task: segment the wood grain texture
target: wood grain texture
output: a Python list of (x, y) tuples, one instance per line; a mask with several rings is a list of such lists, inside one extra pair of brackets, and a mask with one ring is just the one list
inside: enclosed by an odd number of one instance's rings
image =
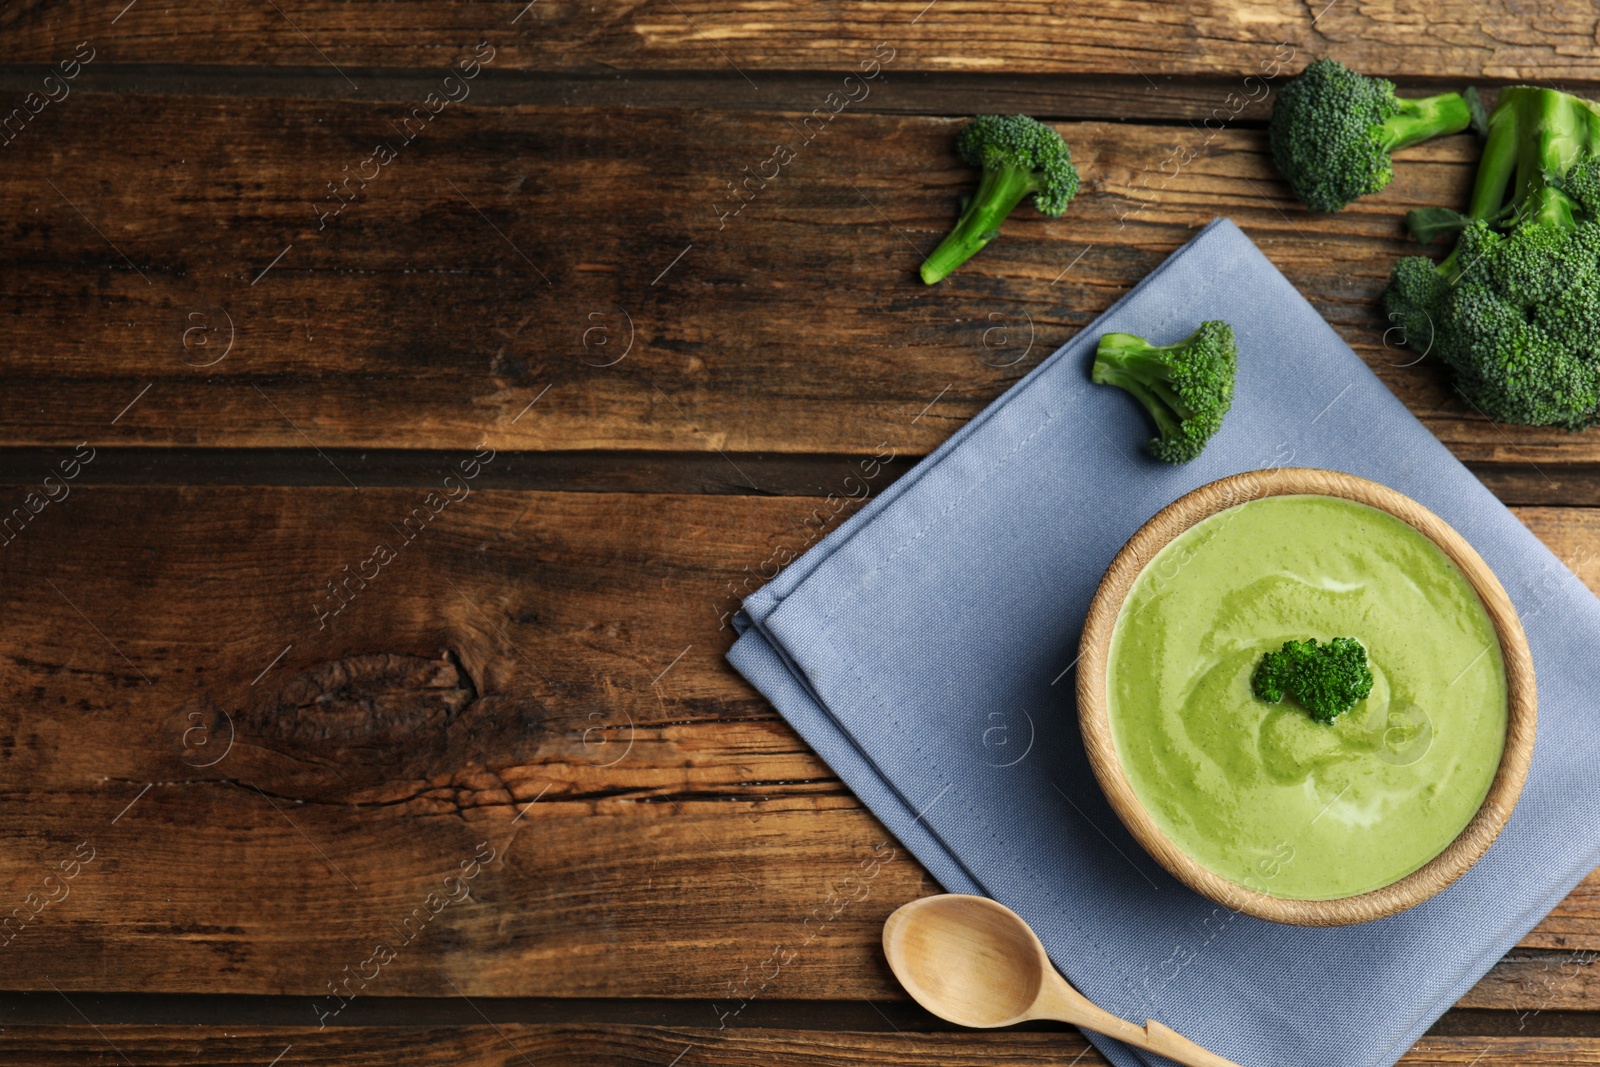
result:
[(1591, 948), (1573, 951), (1514, 951), (1501, 960), (1462, 1000), (1457, 1006), (1515, 1012), (1519, 1019), (1517, 1030), (1525, 1029), (1546, 1012), (1593, 1012), (1600, 1003), (1600, 953)]
[[(914, 277), (921, 253), (942, 237), (972, 176), (952, 152), (956, 119), (840, 113), (740, 210), (727, 185), (757, 171), (811, 114), (447, 106), (334, 218), (328, 183), (360, 167), (409, 105), (78, 94), (48, 108), (10, 146), (0, 182), (0, 281), (12, 295), (0, 444), (114, 443), (243, 447), (472, 448), (490, 432), (505, 449), (619, 449), (862, 454), (887, 441), (902, 455), (924, 455), (1218, 214), (1231, 215), (1422, 420), (1462, 458), (1533, 469), (1600, 458), (1600, 434), (1494, 426), (1454, 395), (1439, 367), (1398, 346), (1376, 306), (1391, 260), (1416, 250), (1401, 239), (1398, 216), (1411, 206), (1462, 201), (1470, 178), (1471, 139), (1461, 136), (1413, 151), (1391, 187), (1330, 219), (1299, 210), (1272, 173), (1260, 131), (1063, 123), (1085, 177), (1085, 189), (1062, 220), (1020, 210), (998, 239), (948, 282), (929, 290)], [(169, 130), (185, 131), (177, 158)]]
[[(1104, 1067), (1107, 1063), (1078, 1033), (926, 1033), (905, 1029), (882, 1033), (771, 1028), (745, 1030), (655, 1026), (498, 1024), (478, 1026), (394, 1027), (339, 1027), (323, 1031), (253, 1026), (213, 1027), (106, 1025), (99, 1028), (28, 1026), (6, 1028), (7, 1063), (22, 1067), (79, 1067), (86, 1062), (124, 1063), (133, 1067), (192, 1067), (197, 1064), (297, 1067), (308, 1064), (386, 1067), (395, 1063), (448, 1063), (466, 1067), (517, 1067), (528, 1063), (614, 1067), (664, 1066), (681, 1054), (684, 1067), (808, 1067), (819, 1064), (921, 1067), (934, 1062), (986, 1067), (1046, 1063)], [(1582, 1037), (1454, 1036), (1424, 1038), (1398, 1061), (1405, 1067), (1567, 1067), (1600, 1064), (1600, 1039)]]
[[(937, 887), (722, 658), (732, 606), (851, 508), (864, 457), (897, 456), (865, 484), (875, 493), (1096, 315), (1214, 214), (1232, 214), (1414, 412), (1509, 499), (1544, 505), (1600, 504), (1594, 437), (1491, 426), (1453, 397), (1442, 374), (1390, 343), (1375, 305), (1406, 208), (1463, 199), (1472, 148), (1460, 137), (1409, 154), (1393, 187), (1330, 221), (1295, 208), (1263, 155), (1264, 88), (1321, 53), (1432, 93), (1472, 80), (1600, 88), (1595, 15), (1581, 5), (1457, 0), (1424, 8), (1268, 1), (1094, 5), (907, 3), (501, 0), (448, 4), (307, 0), (250, 7), (55, 0), (0, 9), (0, 285), (10, 298), (1, 354), (0, 486), (0, 680), (0, 987), (62, 990), (63, 1026), (0, 1026), (0, 1060), (16, 1064), (574, 1063), (1103, 1063), (1075, 1033), (947, 1034), (908, 1020), (876, 947), (891, 908)], [(1555, 1026), (1553, 1015), (1599, 1009), (1600, 877), (1590, 877), (1478, 985), (1407, 1065), (1600, 1064), (1600, 1043)], [(912, 277), (972, 179), (950, 150), (956, 117), (1016, 109), (1063, 122), (1087, 182), (1065, 220), (1019, 213), (1004, 237), (936, 293)], [(480, 996), (692, 997), (705, 1026), (592, 1021), (530, 1026)], [(889, 51), (885, 74), (730, 219), (730, 187), (828, 108), (866, 57)], [(200, 993), (291, 993), (307, 1025), (180, 1025)], [(1600, 513), (1550, 505), (1518, 513), (1597, 589)], [(473, 997), (454, 1023), (343, 1027), (381, 996)], [(414, 138), (395, 130), (481, 41), (496, 49), (468, 102), (444, 105)], [(426, 490), (484, 442), (502, 450), (466, 499), (431, 508)], [(172, 1026), (101, 1017), (92, 990), (151, 990)], [(85, 41), (96, 53), (69, 95), (31, 116), (51, 70)], [(40, 480), (82, 440), (103, 448), (66, 500)], [(384, 139), (401, 147), (368, 186), (333, 191)], [(857, 1023), (784, 1021), (797, 1003), (854, 1007)], [(368, 581), (375, 543), (391, 530), (399, 551)], [(417, 462), (450, 461), (419, 490)]]
[[(1458, 879), (1483, 856), (1509, 819), (1522, 790), (1533, 757), (1537, 718), (1537, 697), (1532, 657), (1519, 616), (1496, 575), (1466, 539), (1426, 507), (1387, 486), (1337, 471), (1288, 467), (1239, 474), (1213, 481), (1182, 496), (1151, 517), (1117, 553), (1095, 593), (1083, 627), (1076, 677), (1077, 704), (1084, 745), (1093, 771), (1118, 817), (1149, 854), (1184, 884), (1224, 907), (1272, 921), (1303, 926), (1340, 926), (1386, 918), (1428, 900)], [(1246, 502), (1297, 493), (1349, 499), (1398, 517), (1438, 546), (1472, 586), (1495, 629), (1503, 657), (1507, 722), (1502, 758), (1484, 800), (1470, 822), (1448, 846), (1416, 871), (1377, 889), (1331, 901), (1282, 898), (1221, 877), (1185, 853), (1154, 818), (1124, 772), (1111, 723), (1108, 674), (1113, 631), (1143, 570), (1172, 542), (1200, 522)]]
[[(947, 115), (1023, 112), (1044, 120), (1146, 120), (1162, 124), (1218, 120), (1219, 102), (1241, 89), (1239, 79), (1213, 76), (1166, 80), (1157, 87), (1136, 75), (1010, 74), (1005, 76), (899, 70), (875, 80), (868, 97), (851, 104), (851, 112)], [(817, 71), (771, 72), (753, 86), (732, 69), (699, 72), (623, 71), (557, 74), (495, 68), (472, 85), (472, 105), (509, 106), (702, 109), (720, 111), (787, 111), (841, 89), (841, 74)], [(73, 93), (352, 101), (349, 85), (333, 69), (322, 65), (292, 67), (131, 65), (93, 63), (83, 68), (73, 83)], [(439, 87), (440, 74), (423, 71), (385, 70), (363, 74), (360, 101), (418, 101)], [(0, 65), (0, 101), (19, 99), (38, 89), (48, 67)], [(1223, 112), (1232, 124), (1259, 125), (1270, 115), (1270, 94), (1251, 88)], [(1457, 84), (1430, 79), (1404, 79), (1402, 93), (1426, 95)]]
[[(5, 1033), (8, 1063), (21, 1067), (48, 1067), (108, 1058), (131, 1067), (207, 1064), (268, 1066), (279, 1054), (278, 1067), (312, 1064), (387, 1065), (398, 1063), (447, 1063), (465, 1067), (526, 1067), (526, 1063), (591, 1067), (664, 1067), (681, 1054), (684, 1067), (811, 1067), (817, 1063), (921, 1066), (955, 1062), (981, 1067), (1056, 1062), (1105, 1067), (1106, 1062), (1076, 1033), (959, 1034), (823, 1032), (794, 1029), (733, 1030), (632, 1026), (500, 1024), (496, 1026), (331, 1028), (324, 1032), (253, 1027), (101, 1027), (103, 1040), (86, 1027), (13, 1027)], [(1417, 1059), (1418, 1065), (1450, 1061)]]
[[(498, 855), (470, 885), (474, 902), (451, 902), (372, 983), (370, 993), (449, 995), (449, 979), (470, 995), (540, 988), (557, 995), (725, 995), (756, 978), (777, 934), (812, 964), (847, 916), (857, 943), (891, 898), (916, 895), (924, 876), (721, 661), (726, 590), (740, 558), (756, 565), (812, 511), (813, 501), (704, 508), (705, 499), (478, 492), (448, 507), (406, 543), (421, 490), (95, 490), (84, 487), (44, 510), (4, 549), (7, 700), (0, 725), (0, 887), (30, 920), (3, 950), (5, 981), (26, 988), (48, 974), (61, 988), (320, 993), (361, 969), (372, 980), (374, 943), (412, 934), (408, 921), (486, 841)], [(328, 578), (342, 585), (383, 542), (398, 553), (322, 630)], [(836, 960), (812, 971), (812, 993), (855, 988), (861, 965)], [(85, 840), (94, 854), (62, 891), (64, 865)], [(683, 958), (705, 951), (703, 979), (684, 982)], [(862, 897), (862, 863), (889, 861)]]
[(662, 69), (743, 71), (845, 69), (883, 40), (902, 51), (904, 68), (930, 71), (1132, 73), (1155, 81), (1177, 75), (1255, 73), (1280, 44), (1309, 55), (1329, 52), (1374, 74), (1527, 80), (1595, 78), (1600, 69), (1593, 12), (1576, 2), (1527, 7), (1512, 0), (1445, 0), (1419, 8), (1387, 4), (1297, 3), (1292, 0), (1216, 0), (1184, 5), (1138, 0), (1059, 5), (1037, 0), (1003, 3), (903, 0), (873, 4), (693, 0), (667, 5), (638, 0), (596, 7), (571, 0), (506, 0), (461, 5), (346, 3), (322, 0), (223, 11), (143, 4), (125, 13), (81, 0), (11, 9), (0, 23), (12, 62), (52, 62), (81, 39), (95, 40), (109, 62), (308, 65), (322, 61), (335, 67), (433, 67), (451, 52), (488, 38), (502, 51), (502, 65), (529, 70)]
[[(427, 499), (418, 488), (80, 486), (42, 510), (0, 552), (0, 611), (8, 621), (0, 677), (11, 696), (0, 708), (0, 913), (32, 917), (0, 952), (0, 982), (33, 989), (44, 974), (64, 990), (301, 994), (309, 1024), (334, 1002), (310, 999), (364, 971), (368, 995), (486, 996), (651, 996), (704, 998), (709, 1021), (755, 999), (846, 999), (897, 995), (877, 949), (883, 920), (897, 905), (938, 888), (723, 659), (733, 596), (838, 520), (818, 499), (474, 490), (419, 528), (412, 512)], [(1518, 513), (1599, 588), (1600, 510), (1536, 508)], [(1600, 948), (1600, 879), (1591, 878), (1523, 942), (1530, 947)], [(404, 532), (421, 531), (321, 630), (317, 596)], [(417, 912), (484, 843), (497, 855), (417, 933)], [(374, 978), (373, 946), (412, 933), (402, 950)], [(1516, 1004), (1512, 977), (1480, 996), (1479, 1006)], [(95, 855), (64, 880), (83, 841)], [(16, 504), (30, 487), (0, 489)]]

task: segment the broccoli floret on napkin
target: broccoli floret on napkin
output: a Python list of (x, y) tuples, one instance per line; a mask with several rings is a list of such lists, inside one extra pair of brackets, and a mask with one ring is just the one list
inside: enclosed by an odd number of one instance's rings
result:
[(1145, 406), (1158, 429), (1158, 436), (1149, 441), (1148, 448), (1157, 459), (1179, 464), (1196, 458), (1219, 428), (1232, 403), (1236, 366), (1235, 333), (1225, 321), (1206, 321), (1185, 340), (1166, 346), (1156, 346), (1130, 333), (1109, 333), (1100, 338), (1092, 372), (1093, 382), (1118, 386)]

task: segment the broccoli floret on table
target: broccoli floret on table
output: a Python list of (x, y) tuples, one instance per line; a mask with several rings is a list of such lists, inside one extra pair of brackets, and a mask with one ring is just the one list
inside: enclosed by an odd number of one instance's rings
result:
[(921, 266), (921, 279), (930, 286), (948, 276), (998, 235), (1000, 225), (1026, 196), (1033, 195), (1036, 208), (1046, 216), (1057, 217), (1063, 214), (1079, 187), (1079, 175), (1071, 163), (1069, 146), (1053, 128), (1026, 116), (977, 116), (962, 129), (956, 147), (967, 164), (983, 169), (979, 185), (965, 206), (954, 228)]
[(1355, 638), (1340, 637), (1320, 645), (1316, 639), (1286, 641), (1279, 651), (1265, 653), (1254, 671), (1251, 682), (1254, 695), (1268, 703), (1278, 703), (1289, 694), (1319, 722), (1329, 723), (1369, 695), (1374, 681), (1369, 666), (1365, 647)]
[(1197, 457), (1218, 429), (1231, 406), (1236, 368), (1236, 348), (1233, 330), (1225, 321), (1206, 321), (1184, 341), (1159, 347), (1129, 333), (1109, 333), (1100, 338), (1092, 371), (1093, 382), (1117, 386), (1132, 395), (1147, 409), (1159, 432), (1147, 445), (1154, 457), (1172, 463), (1184, 463)]
[(1396, 97), (1393, 82), (1360, 74), (1333, 60), (1325, 58), (1314, 61), (1278, 92), (1269, 126), (1269, 140), (1275, 163), (1303, 204), (1316, 211), (1337, 212), (1355, 198), (1382, 190), (1393, 178), (1392, 152), (1484, 123), (1474, 90), (1413, 99)]

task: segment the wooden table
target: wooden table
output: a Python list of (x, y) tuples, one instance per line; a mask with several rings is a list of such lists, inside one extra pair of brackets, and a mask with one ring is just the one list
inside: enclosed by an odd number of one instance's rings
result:
[[(1464, 201), (1475, 147), (1459, 136), (1410, 152), (1389, 190), (1329, 219), (1300, 210), (1268, 164), (1262, 128), (1271, 88), (1324, 53), (1415, 90), (1533, 80), (1593, 93), (1600, 79), (1594, 12), (1587, 5), (1455, 0), (1423, 6), (1248, 0), (1239, 3), (700, 0), (482, 2), (55, 0), (0, 9), (4, 117), (0, 161), (5, 382), (0, 414), (0, 655), (8, 697), (0, 714), (0, 890), (13, 920), (0, 936), (0, 1062), (7, 1064), (968, 1064), (1101, 1062), (1071, 1030), (957, 1033), (903, 1000), (876, 947), (883, 917), (936, 885), (723, 659), (737, 602), (1019, 378), (1215, 215), (1232, 216), (1429, 427), (1582, 576), (1600, 583), (1600, 436), (1491, 425), (1455, 399), (1438, 367), (1395, 345), (1376, 306), (1408, 207)], [(1591, 877), (1405, 1057), (1410, 1064), (1600, 1064), (1600, 882)], [(1019, 210), (1002, 238), (936, 290), (913, 277), (972, 182), (952, 139), (966, 115), (1021, 110), (1059, 124), (1085, 178), (1064, 219)]]

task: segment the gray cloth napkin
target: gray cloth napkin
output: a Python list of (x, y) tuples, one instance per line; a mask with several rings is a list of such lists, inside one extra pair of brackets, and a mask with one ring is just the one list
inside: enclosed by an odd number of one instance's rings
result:
[[(993, 896), (1028, 919), (1062, 972), (1091, 999), (1135, 1023), (1152, 1017), (1243, 1065), (1390, 1065), (1600, 860), (1600, 776), (1594, 772), (1594, 698), (1600, 602), (1424, 428), (1231, 222), (1217, 219), (1116, 304), (882, 494), (746, 601), (729, 658), (948, 890)], [(1196, 486), (1244, 470), (1286, 465), (1334, 468), (1387, 484), (1430, 507), (1463, 534), (1493, 567), (1518, 607), (1532, 645), (1541, 701), (1536, 755), (1520, 804), (1495, 846), (1466, 877), (1428, 903), (1379, 923), (1320, 930), (1277, 925), (1228, 912), (1182, 886), (1142, 852), (1107, 805), (1087, 765), (1076, 723), (1072, 664), (1089, 599), (1116, 550), (1155, 511)], [(1120, 330), (1171, 343), (1211, 317), (1230, 321), (1239, 336), (1239, 374), (1233, 411), (1200, 459), (1176, 468), (1146, 458), (1144, 413), (1120, 390), (1091, 384), (1086, 373), (1099, 335)], [(1098, 1036), (1095, 1043), (1120, 1067), (1158, 1061)]]

